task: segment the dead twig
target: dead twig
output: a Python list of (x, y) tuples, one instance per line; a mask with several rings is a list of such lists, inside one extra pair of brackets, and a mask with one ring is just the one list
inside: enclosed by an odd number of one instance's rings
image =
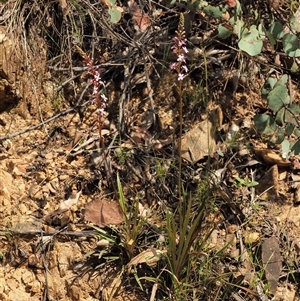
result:
[(60, 113), (38, 124), (27, 128), (17, 132), (10, 134), (5, 135), (0, 137), (0, 141), (1, 141), (13, 138), (21, 135), (31, 131), (35, 130), (48, 123), (59, 118), (60, 117), (68, 114), (75, 111), (75, 112), (81, 107), (83, 107), (90, 103), (90, 101), (88, 101), (83, 104), (79, 106), (75, 106)]

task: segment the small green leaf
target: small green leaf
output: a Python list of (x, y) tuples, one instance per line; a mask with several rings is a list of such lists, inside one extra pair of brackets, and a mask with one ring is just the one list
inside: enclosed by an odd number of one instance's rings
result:
[(291, 57), (300, 57), (300, 44), (297, 36), (293, 34), (289, 33), (288, 33), (284, 35), (282, 39), (283, 45), (283, 50)]
[(225, 27), (220, 24), (218, 27), (218, 37), (222, 38), (220, 39), (225, 39), (229, 37), (230, 35), (231, 37), (232, 32), (233, 31), (231, 31)]
[(211, 16), (215, 18), (219, 19), (221, 18), (223, 14), (223, 9), (222, 11), (220, 7), (211, 6), (213, 5), (209, 5), (204, 8), (205, 15), (206, 13), (209, 16)]
[(281, 126), (284, 124), (285, 124), (285, 111), (286, 111), (285, 107), (282, 107), (277, 113), (275, 119), (276, 123)]
[(248, 183), (247, 187), (250, 187), (248, 188), (253, 187), (259, 185), (259, 182), (254, 181), (250, 181), (252, 182)]
[(298, 62), (293, 61), (293, 63), (290, 69), (291, 72), (293, 73), (297, 73), (299, 71), (299, 67), (297, 63)]
[(291, 151), (295, 154), (293, 155), (298, 155), (300, 152), (300, 140), (299, 140), (292, 146)]
[(263, 114), (259, 114), (254, 117), (254, 122), (257, 129), (262, 132), (269, 126), (271, 118), (269, 115)]
[(254, 122), (257, 129), (264, 134), (268, 136), (273, 136), (276, 131), (278, 130), (278, 126), (276, 124), (274, 119), (270, 116), (265, 114), (260, 114), (262, 115), (256, 115), (254, 118)]
[(275, 40), (276, 40), (280, 39), (283, 35), (283, 25), (278, 21), (276, 21), (276, 22), (272, 24), (269, 30), (270, 34), (271, 33)]
[(283, 106), (289, 104), (290, 102), (290, 98), (288, 94), (288, 89), (284, 86), (280, 85), (276, 85), (276, 86), (269, 94), (267, 98), (268, 99), (268, 103), (270, 107), (275, 113), (279, 111)]
[(294, 133), (298, 138), (300, 135), (300, 129), (298, 128), (297, 127), (294, 131)]
[(298, 126), (298, 122), (295, 115), (290, 111), (288, 110), (286, 110), (285, 115), (285, 122), (288, 122), (296, 126)]
[(288, 140), (284, 140), (281, 144), (282, 157), (285, 159), (287, 159), (289, 155), (290, 151), (290, 142)]
[(119, 7), (115, 5), (113, 5), (113, 6), (109, 8), (110, 20), (113, 23), (118, 23), (120, 21), (122, 13), (121, 12)]
[(285, 128), (285, 132), (287, 136), (289, 136), (294, 132), (295, 126), (294, 124), (288, 123), (287, 123)]
[(283, 74), (279, 80), (277, 81), (276, 86), (278, 85), (282, 85), (285, 86), (288, 81), (288, 76), (287, 74)]
[(285, 138), (285, 133), (284, 129), (280, 128), (278, 128), (277, 132), (275, 132), (273, 136), (270, 140), (272, 143), (277, 144), (281, 144)]
[(300, 106), (297, 104), (291, 104), (288, 106), (288, 110), (292, 112), (295, 116), (300, 115)]
[(241, 39), (238, 43), (239, 48), (243, 51), (247, 53), (252, 56), (258, 55), (262, 51), (263, 43), (259, 35), (259, 33), (255, 26), (256, 25), (252, 25), (249, 30), (245, 29), (242, 33)]
[(290, 25), (292, 30), (295, 31), (300, 32), (300, 24), (295, 17), (296, 16), (292, 16), (290, 20)]
[(265, 83), (262, 89), (262, 95), (264, 98), (268, 98), (267, 97), (272, 90), (275, 86), (277, 82), (278, 82), (276, 78), (269, 77)]

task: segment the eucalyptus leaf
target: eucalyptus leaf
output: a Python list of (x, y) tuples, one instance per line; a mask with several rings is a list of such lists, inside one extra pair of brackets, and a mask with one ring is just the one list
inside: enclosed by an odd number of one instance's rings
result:
[(283, 45), (283, 50), (291, 57), (300, 57), (300, 44), (297, 36), (293, 34), (289, 33), (288, 33), (284, 35), (282, 39)]
[(229, 37), (230, 35), (231, 37), (232, 32), (233, 31), (231, 31), (225, 27), (220, 24), (218, 27), (218, 37), (222, 38), (220, 39), (225, 39)]
[(290, 142), (288, 140), (284, 140), (281, 144), (282, 157), (286, 159), (288, 158), (290, 151)]
[(300, 152), (300, 140), (299, 140), (291, 147), (291, 151), (295, 154), (293, 155), (298, 155)]
[(113, 5), (113, 6), (109, 8), (110, 21), (113, 23), (118, 23), (120, 21), (122, 13), (121, 12), (119, 7), (115, 5)]
[(288, 90), (286, 86), (278, 85), (276, 85), (276, 86), (269, 94), (267, 98), (269, 106), (275, 113), (279, 111), (283, 106), (289, 104), (290, 102), (290, 98), (288, 94)]
[(288, 136), (292, 135), (293, 131), (294, 133), (295, 126), (294, 124), (288, 123), (287, 123), (285, 127), (285, 132), (287, 137)]
[(241, 39), (238, 43), (239, 48), (243, 51), (247, 53), (252, 56), (258, 55), (262, 51), (263, 43), (258, 31), (255, 26), (256, 25), (252, 25), (249, 30), (245, 29), (242, 33)]
[(209, 16), (211, 16), (215, 18), (219, 19), (221, 18), (223, 14), (223, 10), (219, 7), (214, 6), (210, 5), (209, 5), (205, 7), (204, 8), (204, 12)]
[(277, 40), (281, 38), (282, 38), (283, 34), (283, 24), (282, 26), (281, 22), (277, 21), (273, 23), (272, 24), (269, 29), (270, 34), (271, 33), (275, 40)]
[(297, 127), (294, 131), (294, 133), (298, 138), (300, 135), (300, 129), (298, 128)]
[(300, 106), (297, 104), (291, 104), (288, 106), (288, 110), (292, 112), (293, 114), (297, 116), (298, 115), (300, 115)]
[(262, 95), (264, 98), (268, 98), (267, 97), (272, 90), (275, 86), (278, 81), (276, 78), (269, 77), (264, 85), (262, 89)]
[(282, 107), (277, 113), (275, 119), (276, 123), (281, 126), (285, 123), (285, 111), (286, 111), (285, 107)]
[(270, 140), (272, 143), (277, 144), (281, 144), (285, 138), (285, 133), (284, 129), (280, 128), (278, 128), (277, 132), (275, 132), (273, 136)]

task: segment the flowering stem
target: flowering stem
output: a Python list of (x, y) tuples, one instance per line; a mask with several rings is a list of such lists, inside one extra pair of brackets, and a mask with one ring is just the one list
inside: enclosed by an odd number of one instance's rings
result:
[(98, 130), (100, 139), (100, 146), (103, 154), (104, 160), (108, 174), (111, 179), (115, 197), (117, 196), (117, 192), (107, 160), (104, 143), (104, 139), (102, 136), (103, 118), (105, 115), (105, 110), (106, 106), (107, 98), (101, 90), (105, 87), (104, 81), (102, 81), (100, 72), (97, 67), (93, 65), (93, 59), (88, 56), (81, 48), (75, 45), (75, 47), (83, 59), (88, 68), (88, 74), (91, 75), (91, 83), (93, 87), (93, 94), (92, 103), (96, 105), (97, 119)]
[(177, 85), (179, 96), (179, 131), (178, 148), (179, 158), (178, 156), (179, 165), (178, 188), (179, 206), (181, 212), (182, 206), (182, 199), (181, 195), (182, 183), (181, 179), (182, 165), (181, 148), (182, 150), (182, 135), (183, 113), (182, 109), (183, 105), (183, 83), (182, 85), (183, 79), (187, 76), (188, 70), (186, 65), (185, 54), (188, 53), (186, 46), (187, 39), (185, 38), (184, 23), (184, 17), (182, 13), (181, 13), (177, 32), (175, 33), (178, 35), (173, 38), (174, 44), (171, 49), (177, 56), (177, 61), (171, 64), (170, 69), (176, 71), (178, 75), (177, 81), (178, 79)]

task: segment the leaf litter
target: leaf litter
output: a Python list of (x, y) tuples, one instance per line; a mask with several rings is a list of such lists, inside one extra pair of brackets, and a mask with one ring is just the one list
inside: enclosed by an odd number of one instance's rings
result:
[[(173, 134), (176, 129), (177, 108), (176, 94), (171, 89), (173, 82), (167, 75), (160, 79), (160, 87), (155, 87), (156, 98), (155, 103), (161, 125), (156, 125), (154, 118), (141, 118), (141, 111), (149, 112), (147, 101), (135, 95), (124, 107), (132, 120), (142, 120), (139, 124), (127, 122), (128, 134), (118, 146), (121, 150), (120, 154), (128, 157), (123, 161), (117, 158), (115, 149), (108, 145), (109, 159), (106, 165), (89, 159), (89, 153), (100, 148), (90, 130), (97, 132), (97, 127), (91, 127), (91, 120), (76, 117), (61, 119), (63, 129), (80, 128), (80, 135), (74, 134), (65, 138), (61, 132), (47, 140), (42, 130), (14, 139), (11, 146), (0, 150), (5, 155), (1, 163), (0, 199), (2, 203), (1, 218), (3, 230), (12, 229), (18, 222), (10, 216), (34, 216), (39, 221), (38, 229), (46, 227), (47, 216), (51, 216), (47, 226), (57, 228), (57, 224), (53, 223), (53, 216), (67, 213), (65, 222), (59, 223), (59, 227), (80, 232), (89, 221), (100, 227), (123, 224), (124, 217), (118, 202), (103, 197), (109, 190), (111, 166), (120, 166), (119, 171), (125, 183), (128, 203), (134, 199), (133, 194), (140, 194), (142, 200), (154, 200), (155, 205), (167, 204), (171, 206), (174, 198), (174, 186), (166, 187), (175, 183), (172, 162), (164, 175), (154, 169), (170, 154), (175, 155), (175, 143)], [(234, 87), (235, 100), (230, 93), (223, 93), (218, 100), (226, 117), (221, 126), (205, 118), (199, 123), (199, 111), (188, 113), (185, 121), (186, 131), (183, 137), (186, 160), (184, 172), (188, 183), (198, 183), (207, 167), (202, 162), (208, 156), (212, 163), (210, 171), (217, 174), (217, 184), (223, 187), (215, 193), (222, 212), (214, 218), (218, 227), (212, 236), (213, 241), (210, 245), (213, 251), (229, 248), (225, 255), (231, 258), (234, 282), (242, 273), (246, 290), (255, 274), (249, 255), (242, 246), (250, 246), (249, 253), (261, 244), (261, 260), (265, 274), (265, 280), (270, 283), (270, 290), (279, 298), (295, 291), (286, 278), (280, 279), (287, 260), (282, 249), (283, 241), (279, 241), (284, 231), (288, 231), (293, 247), (299, 254), (299, 209), (295, 207), (287, 187), (280, 187), (281, 168), (289, 170), (290, 166), (298, 167), (294, 161), (286, 160), (267, 145), (263, 149), (252, 139), (254, 147), (245, 156), (239, 153), (231, 160), (236, 148), (240, 151), (253, 133), (240, 127), (235, 131), (222, 131), (227, 128), (231, 129), (232, 119), (244, 118), (253, 109), (252, 105), (261, 104), (260, 94), (251, 92), (251, 97), (239, 87)], [(59, 300), (95, 300), (101, 297), (95, 293), (100, 288), (98, 275), (88, 273), (78, 282), (69, 281), (74, 275), (71, 267), (81, 258), (88, 258), (96, 243), (94, 237), (71, 242), (67, 237), (63, 242), (53, 240), (45, 259), (49, 262), (49, 297)], [(29, 299), (29, 291), (35, 300), (39, 300), (45, 284), (41, 277), (30, 271), (27, 265), (21, 265), (11, 273), (1, 267), (9, 288), (9, 300)], [(12, 122), (7, 113), (1, 113), (1, 128), (3, 132), (19, 130), (20, 126), (30, 126), (39, 116), (38, 111), (31, 110), (31, 115), (17, 108)], [(155, 268), (165, 253), (153, 245), (137, 252), (127, 265), (137, 267), (144, 263)], [(132, 1), (133, 11), (132, 18), (138, 30), (145, 31), (150, 27), (151, 16), (143, 11), (139, 4)], [(14, 242), (14, 247), (7, 249), (10, 241), (4, 236), (1, 250), (9, 252), (16, 258), (31, 252), (29, 244), (21, 238)], [(58, 150), (58, 154), (46, 158), (48, 165), (42, 172), (33, 168), (28, 172), (29, 163), (26, 157), (44, 157)], [(116, 272), (109, 280), (115, 279), (103, 294), (105, 300), (111, 299), (113, 289), (120, 289), (123, 284)], [(235, 184), (235, 173), (237, 169), (239, 179), (249, 179), (260, 182), (257, 187), (246, 187)], [(74, 183), (85, 187), (70, 197), (64, 196)], [(40, 108), (42, 113), (49, 114), (52, 110), (40, 94)], [(68, 1), (59, 1), (65, 17), (72, 12)], [(41, 192), (38, 198), (30, 197), (29, 185), (33, 184)], [(140, 209), (139, 216), (147, 218), (146, 208), (139, 204)], [(287, 195), (283, 203), (278, 201), (281, 192)], [(107, 130), (102, 133), (112, 140), (113, 133)], [(28, 224), (20, 223), (23, 230), (29, 234)], [(239, 271), (238, 257), (241, 256), (243, 271)], [(226, 1), (230, 7), (235, 7), (237, 1)], [(160, 229), (164, 224), (163, 220), (157, 222), (155, 226)], [(61, 286), (62, 278), (68, 285), (68, 290)], [(132, 293), (133, 300), (143, 300)], [(258, 197), (251, 198), (253, 188)], [(47, 183), (54, 184), (55, 188), (48, 188)], [(133, 168), (139, 176), (133, 177)], [(224, 143), (230, 132), (231, 138)], [(217, 147), (223, 150), (216, 154)], [(95, 157), (102, 159), (98, 152)], [(123, 287), (123, 295), (128, 288)], [(267, 227), (268, 223), (272, 225), (272, 229)], [(257, 288), (260, 295), (265, 295)], [(43, 267), (40, 261), (37, 266)]]

